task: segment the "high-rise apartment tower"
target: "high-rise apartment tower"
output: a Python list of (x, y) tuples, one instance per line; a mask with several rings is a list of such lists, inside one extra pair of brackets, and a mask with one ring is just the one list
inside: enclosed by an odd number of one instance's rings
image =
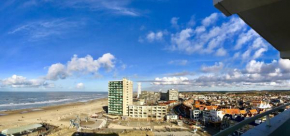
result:
[(128, 106), (133, 104), (133, 82), (124, 78), (120, 81), (109, 81), (108, 86), (108, 113), (114, 115), (120, 115), (127, 116), (128, 114)]

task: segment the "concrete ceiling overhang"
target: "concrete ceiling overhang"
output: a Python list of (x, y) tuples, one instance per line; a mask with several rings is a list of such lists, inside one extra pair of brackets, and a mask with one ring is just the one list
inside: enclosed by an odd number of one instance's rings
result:
[(280, 58), (290, 59), (290, 0), (214, 0), (214, 6), (222, 12), (227, 16), (232, 16), (230, 15), (236, 14), (258, 33), (273, 46), (280, 51)]

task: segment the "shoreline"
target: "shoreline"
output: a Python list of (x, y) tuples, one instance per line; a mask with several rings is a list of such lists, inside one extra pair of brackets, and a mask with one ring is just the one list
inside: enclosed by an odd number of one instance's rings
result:
[(108, 97), (103, 97), (105, 98), (99, 98), (85, 102), (75, 102), (57, 105), (46, 106), (42, 107), (24, 109), (14, 110), (9, 110), (0, 112), (0, 114), (5, 114), (7, 115), (0, 116), (0, 131), (1, 131), (8, 128), (16, 127), (29, 124), (45, 122), (56, 126), (63, 127), (69, 127), (70, 123), (69, 121), (70, 119), (74, 119), (77, 115), (83, 118), (91, 115), (95, 113), (103, 111), (103, 106), (108, 106), (107, 102)]
[[(15, 114), (21, 113), (19, 114), (25, 114), (21, 112), (23, 112), (27, 113), (32, 112), (45, 110), (64, 106), (69, 106), (82, 104), (87, 103), (91, 103), (95, 101), (106, 99), (108, 99), (108, 97), (104, 97), (102, 98), (98, 98), (91, 100), (89, 100), (85, 102), (78, 101), (78, 102), (63, 103), (63, 104), (52, 105), (39, 107), (31, 108), (18, 109), (12, 110), (0, 110), (0, 114), (0, 117), (3, 116)], [(1, 114), (5, 114), (3, 115), (1, 115)]]

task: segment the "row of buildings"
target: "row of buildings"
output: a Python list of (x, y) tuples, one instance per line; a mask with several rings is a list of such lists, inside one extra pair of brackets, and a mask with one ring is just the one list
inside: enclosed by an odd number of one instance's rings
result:
[[(204, 124), (213, 124), (219, 126), (222, 130), (230, 126), (229, 124), (234, 124), (251, 117), (255, 116), (280, 105), (286, 102), (289, 102), (289, 97), (286, 95), (281, 95), (280, 93), (272, 92), (256, 92), (251, 92), (226, 93), (214, 92), (187, 92), (179, 93), (179, 98), (184, 100), (183, 101), (178, 108), (181, 115), (194, 121), (202, 122)], [(249, 124), (253, 127), (265, 121), (265, 118), (260, 118)], [(279, 113), (275, 113), (270, 115), (273, 117)], [(290, 108), (289, 106), (285, 109)]]
[(142, 84), (138, 83), (138, 87), (137, 98), (138, 98), (134, 104), (133, 101), (133, 82), (125, 78), (123, 80), (119, 81), (109, 81), (108, 86), (108, 114), (122, 116), (137, 119), (163, 120), (167, 114), (168, 112), (168, 107), (173, 105), (174, 103), (175, 105), (178, 100), (178, 94), (179, 96), (178, 90), (171, 89), (169, 90), (165, 93), (158, 93), (154, 92), (144, 91), (141, 92), (141, 85)]

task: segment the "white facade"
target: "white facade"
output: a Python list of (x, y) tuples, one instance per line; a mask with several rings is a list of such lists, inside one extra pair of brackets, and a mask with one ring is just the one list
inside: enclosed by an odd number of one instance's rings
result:
[(141, 93), (141, 83), (139, 81), (138, 85), (137, 96), (138, 99), (140, 97)]
[(123, 115), (126, 116), (128, 115), (127, 105), (128, 106), (133, 104), (133, 82), (124, 78), (123, 81)]
[(200, 110), (190, 110), (190, 118), (197, 121), (198, 119), (199, 121), (199, 117), (201, 112)]
[(211, 121), (216, 122), (221, 121), (224, 115), (222, 111), (211, 110), (209, 111), (203, 111), (203, 115), (204, 121), (207, 121), (205, 122)]
[(221, 121), (224, 115), (222, 111), (210, 110), (211, 120), (211, 121), (216, 122)]
[(178, 90), (173, 89), (169, 89), (171, 90), (168, 90), (168, 100), (177, 100), (178, 102), (178, 95), (179, 97), (178, 93), (179, 94)]
[(192, 114), (194, 120), (198, 120), (199, 119), (200, 111), (201, 110), (194, 110), (193, 109)]
[(167, 113), (167, 108), (169, 107), (165, 106), (144, 106), (130, 105), (129, 107), (128, 105), (129, 116), (130, 118), (143, 119), (155, 119), (160, 120), (165, 118), (163, 117), (165, 117)]
[(170, 114), (166, 115), (166, 120), (169, 121), (174, 121), (178, 120), (178, 116), (174, 114)]

